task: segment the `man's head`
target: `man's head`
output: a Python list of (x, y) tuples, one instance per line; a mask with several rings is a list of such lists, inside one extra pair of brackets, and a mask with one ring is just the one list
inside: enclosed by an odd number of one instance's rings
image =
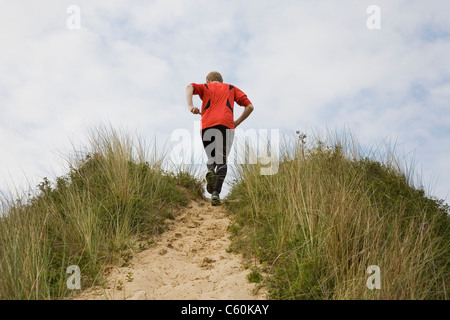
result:
[(220, 73), (215, 71), (214, 71), (212, 72), (211, 72), (207, 75), (206, 80), (207, 83), (216, 82), (218, 82), (223, 83), (223, 79)]

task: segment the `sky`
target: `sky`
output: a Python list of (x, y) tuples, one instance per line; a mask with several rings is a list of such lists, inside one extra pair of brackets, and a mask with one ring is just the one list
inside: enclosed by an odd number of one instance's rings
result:
[[(203, 83), (207, 74), (214, 70), (221, 72), (226, 83), (231, 83), (244, 91), (256, 109), (240, 127), (244, 129), (312, 132), (324, 130), (350, 130), (362, 146), (376, 146), (386, 141), (394, 141), (403, 159), (412, 159), (428, 194), (448, 201), (450, 193), (450, 28), (450, 2), (439, 0), (419, 1), (415, 0), (265, 1), (166, 0), (162, 1), (112, 0), (106, 1), (70, 0), (12, 1), (0, 0), (0, 191), (5, 194), (11, 190), (35, 185), (44, 177), (53, 177), (65, 173), (63, 155), (84, 142), (87, 127), (108, 123), (135, 131), (147, 139), (170, 140), (175, 130), (186, 130), (196, 135), (196, 122), (200, 118), (187, 112), (185, 87), (192, 82)], [(235, 104), (235, 118), (243, 110)]]

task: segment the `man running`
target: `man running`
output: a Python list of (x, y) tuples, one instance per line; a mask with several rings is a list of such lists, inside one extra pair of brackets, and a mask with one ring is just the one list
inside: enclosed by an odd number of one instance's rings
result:
[[(234, 129), (244, 121), (252, 112), (254, 108), (252, 104), (244, 92), (232, 85), (224, 83), (221, 74), (217, 72), (210, 72), (206, 78), (206, 84), (197, 84), (193, 83), (187, 86), (186, 91), (187, 102), (189, 111), (194, 114), (201, 114), (201, 134), (204, 148), (208, 158), (207, 167), (208, 171), (206, 175), (207, 187), (207, 191), (212, 194), (211, 201), (213, 206), (220, 205), (220, 194), (225, 177), (227, 173), (227, 159), (234, 137)], [(233, 112), (234, 106), (234, 102), (241, 106), (245, 107), (244, 112), (235, 122)], [(198, 95), (202, 101), (201, 111), (197, 108), (193, 106), (193, 95)]]

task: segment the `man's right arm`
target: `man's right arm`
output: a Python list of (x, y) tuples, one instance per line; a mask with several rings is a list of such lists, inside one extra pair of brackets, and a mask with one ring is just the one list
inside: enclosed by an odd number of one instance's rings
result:
[(191, 85), (188, 85), (186, 89), (186, 97), (189, 111), (194, 114), (200, 114), (200, 110), (199, 109), (194, 107), (193, 104), (193, 98), (194, 88), (191, 83)]

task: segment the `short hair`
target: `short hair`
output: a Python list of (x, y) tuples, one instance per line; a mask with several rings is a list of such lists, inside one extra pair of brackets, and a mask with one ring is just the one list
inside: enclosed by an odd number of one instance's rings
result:
[(210, 82), (217, 81), (221, 83), (223, 83), (223, 79), (221, 74), (219, 72), (215, 71), (212, 72), (211, 72), (207, 75), (206, 79), (207, 83), (209, 80)]

